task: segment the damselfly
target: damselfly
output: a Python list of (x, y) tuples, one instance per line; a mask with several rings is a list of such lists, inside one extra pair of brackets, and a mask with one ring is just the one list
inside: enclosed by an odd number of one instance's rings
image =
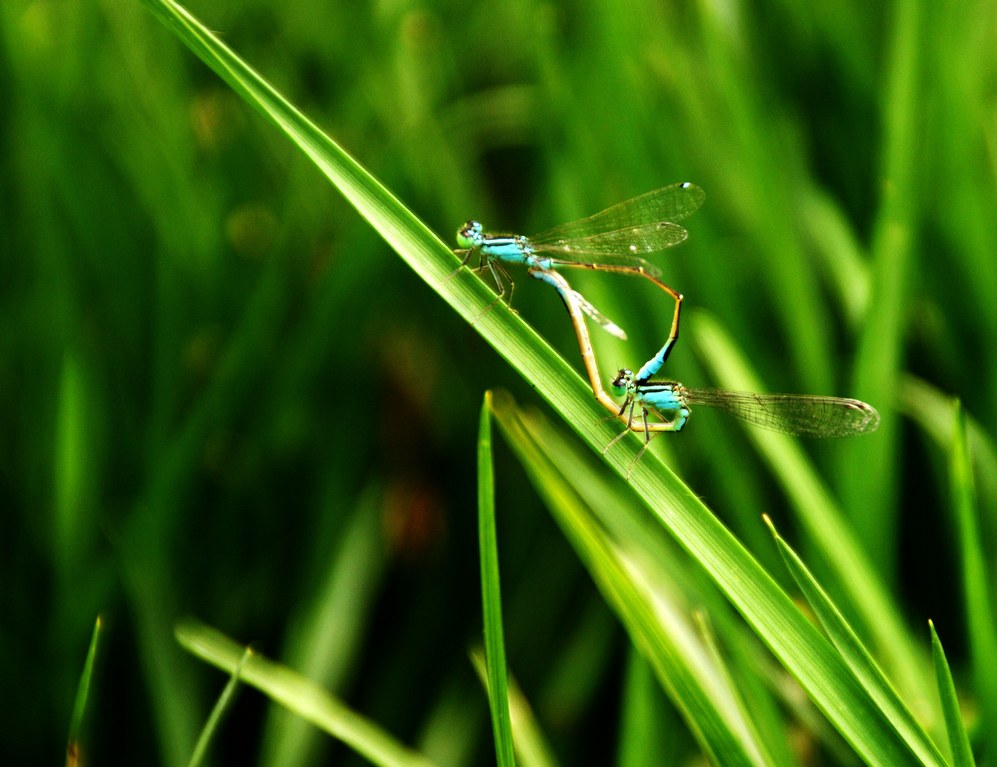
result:
[[(645, 435), (645, 444), (637, 458), (646, 450), (652, 433), (663, 431), (680, 431), (685, 425), (694, 406), (704, 406), (719, 409), (751, 424), (790, 435), (818, 438), (854, 436), (871, 432), (878, 427), (880, 415), (871, 405), (856, 399), (804, 394), (763, 394), (715, 389), (688, 388), (677, 382), (641, 379), (628, 369), (621, 369), (609, 387), (614, 394), (626, 398), (617, 415), (627, 415), (627, 428), (633, 428), (635, 414), (639, 414), (641, 429)], [(657, 422), (648, 422), (649, 413), (663, 419)], [(608, 445), (607, 449), (623, 436), (624, 431)]]
[[(479, 268), (487, 268), (495, 281), (500, 298), (505, 295), (507, 282), (511, 299), (512, 283), (505, 269), (505, 264), (523, 264), (532, 277), (554, 284), (547, 276), (551, 271), (564, 267), (616, 272), (643, 276), (652, 280), (676, 301), (675, 330), (677, 331), (678, 305), (682, 296), (660, 280), (661, 271), (641, 257), (668, 248), (685, 240), (689, 233), (678, 223), (699, 209), (705, 197), (703, 191), (693, 183), (683, 182), (648, 192), (583, 219), (558, 226), (534, 236), (486, 234), (479, 221), (469, 220), (457, 231), (457, 243), (464, 252), (463, 267), (476, 253), (480, 260)], [(618, 326), (610, 322), (576, 292), (572, 290), (580, 308), (606, 330), (621, 337)]]
[[(712, 389), (689, 388), (675, 381), (657, 381), (649, 379), (661, 366), (674, 342), (673, 337), (635, 374), (627, 369), (621, 369), (609, 387), (615, 396), (625, 398), (622, 405), (616, 402), (603, 387), (588, 331), (574, 292), (561, 274), (551, 272), (548, 280), (561, 295), (575, 330), (586, 372), (596, 398), (614, 417), (622, 420), (628, 428), (607, 444), (606, 451), (631, 431), (644, 432), (644, 444), (631, 466), (643, 455), (653, 434), (660, 432), (678, 432), (685, 426), (693, 408), (700, 405), (719, 409), (758, 426), (791, 435), (820, 438), (853, 436), (872, 432), (878, 427), (880, 416), (873, 406), (856, 399), (804, 394), (762, 394)], [(677, 322), (677, 314), (673, 321), (673, 332)], [(662, 420), (650, 421), (651, 415)]]

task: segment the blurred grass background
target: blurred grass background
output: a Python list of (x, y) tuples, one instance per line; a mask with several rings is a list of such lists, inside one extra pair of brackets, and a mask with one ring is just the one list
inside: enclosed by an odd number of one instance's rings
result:
[[(441, 763), (487, 763), (492, 757), (486, 700), (466, 655), (480, 637), (474, 465), (477, 411), (485, 388), (509, 388), (522, 403), (538, 404), (525, 383), (400, 261), (292, 146), (275, 134), (138, 3), (10, 0), (0, 5), (2, 133), (0, 492), (3, 496), (0, 763), (59, 760), (95, 615), (107, 620), (84, 739), (92, 763), (185, 762), (224, 679), (179, 650), (172, 633), (176, 619), (191, 614), (297, 668)], [(868, 439), (810, 446), (913, 627), (933, 618), (957, 670), (967, 642), (938, 408), (932, 395), (958, 396), (986, 439), (997, 431), (997, 246), (997, 8), (992, 1), (945, 7), (904, 3), (816, 7), (803, 3), (506, 2), (338, 4), (252, 0), (194, 4), (195, 12), (448, 240), (469, 215), (496, 229), (538, 231), (666, 183), (691, 179), (708, 192), (686, 244), (659, 257), (669, 281), (687, 296), (684, 333), (667, 373), (691, 385), (711, 384), (696, 355), (696, 309), (709, 310), (748, 353), (770, 389), (858, 396), (881, 408), (882, 430)], [(620, 693), (629, 666), (627, 640), (509, 453), (501, 454), (496, 472), (508, 659), (564, 763), (606, 763), (614, 755)], [(737, 427), (697, 412), (685, 433), (654, 445), (763, 562), (778, 561), (759, 516), (769, 512), (789, 538), (794, 526), (786, 501)], [(324, 739), (301, 740), (301, 727), (250, 692), (240, 696), (215, 752), (222, 763), (356, 763), (356, 756)], [(572, 282), (632, 335), (627, 345), (596, 341), (605, 372), (642, 363), (659, 346), (668, 315), (659, 298), (603, 275), (572, 275)], [(515, 307), (577, 363), (574, 340), (555, 294), (520, 275)], [(980, 476), (983, 540), (995, 540), (993, 476)], [(697, 752), (689, 735), (669, 745), (677, 759)]]

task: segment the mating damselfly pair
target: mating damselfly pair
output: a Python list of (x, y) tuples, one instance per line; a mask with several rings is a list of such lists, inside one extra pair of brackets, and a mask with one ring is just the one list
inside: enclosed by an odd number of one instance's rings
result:
[[(476, 254), (479, 259), (479, 269), (489, 269), (502, 298), (511, 282), (504, 265), (523, 264), (530, 275), (556, 288), (569, 311), (596, 400), (624, 421), (628, 429), (645, 433), (645, 450), (652, 433), (682, 430), (694, 406), (702, 405), (719, 409), (752, 424), (791, 435), (813, 437), (841, 437), (871, 432), (878, 426), (879, 414), (873, 407), (856, 399), (802, 394), (759, 394), (713, 389), (688, 388), (677, 382), (652, 380), (664, 364), (677, 341), (682, 295), (660, 280), (661, 271), (643, 258), (684, 241), (689, 233), (678, 223), (697, 211), (706, 196), (697, 185), (685, 182), (656, 189), (580, 220), (564, 224), (534, 236), (486, 233), (480, 223), (471, 219), (458, 230), (457, 243), (464, 252), (463, 267)], [(646, 278), (671, 295), (675, 305), (670, 331), (663, 347), (636, 372), (621, 368), (610, 386), (615, 395), (625, 399), (620, 406), (603, 389), (582, 311), (614, 336), (625, 338), (625, 333), (569, 285), (560, 269), (578, 268), (619, 273)], [(621, 439), (623, 431), (607, 448)], [(648, 415), (661, 419), (650, 422)]]

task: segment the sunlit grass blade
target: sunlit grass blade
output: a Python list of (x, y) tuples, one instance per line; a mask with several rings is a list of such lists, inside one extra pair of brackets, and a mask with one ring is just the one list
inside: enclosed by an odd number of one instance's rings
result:
[(984, 753), (997, 753), (997, 640), (997, 631), (986, 558), (981, 543), (974, 481), (967, 434), (966, 419), (960, 403), (957, 399), (952, 408), (954, 426), (949, 465), (951, 488), (951, 502), (959, 544), (959, 561), (961, 565), (968, 633), (977, 695), (979, 699), (982, 736), (985, 742)]
[[(710, 620), (734, 659), (728, 664), (736, 670), (739, 689), (746, 699), (755, 725), (776, 764), (793, 763), (792, 752), (802, 746), (798, 740), (791, 743), (783, 709), (789, 711), (809, 738), (824, 745), (836, 762), (848, 762), (848, 747), (827, 721), (786, 676), (711, 580), (709, 574), (693, 565), (662, 526), (655, 525), (632, 494), (620, 494), (618, 481), (612, 482), (592, 467), (591, 459), (581, 455), (573, 442), (537, 413), (531, 411), (523, 417), (534, 437), (547, 454), (554, 455), (562, 475), (571, 478), (573, 486), (603, 527), (608, 538), (627, 541), (642, 554), (641, 567), (648, 581), (669, 586), (657, 588), (658, 592), (681, 594), (684, 601), (709, 614)], [(677, 761), (662, 756), (660, 764)], [(768, 545), (770, 538), (767, 534), (763, 542)]]
[[(924, 682), (924, 665), (917, 660), (925, 655), (918, 650), (885, 585), (851, 530), (836, 502), (797, 440), (782, 435), (747, 429), (747, 436), (767, 463), (772, 474), (779, 482), (809, 534), (810, 540), (820, 551), (862, 622), (862, 630), (875, 638), (875, 645), (903, 691), (926, 701), (930, 693)], [(697, 314), (693, 322), (688, 323), (698, 351), (714, 379), (724, 388), (763, 391), (764, 387), (750, 368), (745, 355), (739, 352), (719, 324), (708, 315)], [(878, 435), (872, 434), (861, 439), (876, 440)]]
[(956, 687), (947, 658), (933, 622), (929, 620), (936, 680), (943, 711), (953, 763), (957, 767), (973, 767), (975, 763), (969, 738), (963, 719)]
[(636, 541), (615, 541), (597, 521), (575, 490), (560, 472), (556, 460), (544, 451), (508, 397), (495, 394), (494, 403), (497, 423), (604, 595), (618, 615), (634, 642), (655, 669), (659, 682), (668, 690), (674, 704), (681, 710), (704, 751), (715, 756), (723, 754), (724, 764), (771, 764), (760, 745), (752, 741), (748, 729), (731, 710), (728, 694), (721, 680), (704, 655), (696, 630), (680, 595), (672, 585), (656, 580), (641, 566), (642, 556)]
[(498, 766), (509, 767), (515, 764), (509, 707), (508, 683), (502, 615), (500, 579), (495, 515), (494, 478), (492, 459), (490, 392), (486, 392), (480, 414), (478, 444), (478, 512), (480, 566), (484, 628), (487, 689)]
[(239, 679), (244, 662), (252, 655), (251, 649), (247, 646), (240, 660), (232, 671), (230, 677), (209, 716), (195, 746), (194, 751), (187, 767), (199, 767), (205, 759), (212, 738), (220, 726), (224, 714), (234, 701), (239, 684)]
[[(667, 467), (648, 456), (633, 468), (630, 482), (662, 525), (674, 535), (717, 585), (853, 748), (867, 761), (896, 765), (918, 763), (906, 744), (846, 669), (839, 655), (790, 600), (769, 575), (690, 491), (676, 496), (673, 478)], [(669, 623), (665, 631), (658, 622), (663, 612), (651, 610), (645, 585), (623, 564), (629, 552), (618, 550), (605, 539), (605, 531), (580, 512), (580, 503), (553, 463), (538, 448), (511, 403), (495, 395), (495, 412), (500, 426), (610, 602), (622, 615), (637, 646), (662, 653), (651, 657), (664, 684), (671, 684), (672, 701), (686, 708), (687, 720), (706, 731), (700, 742), (709, 753), (721, 743), (720, 752), (734, 754), (736, 763), (764, 762), (742, 726), (726, 719), (709, 693), (717, 694), (716, 674), (688, 664), (692, 645), (686, 645), (692, 632), (687, 620)], [(626, 467), (639, 448), (628, 439), (616, 450)], [(655, 590), (652, 602), (663, 597)]]
[[(997, 708), (997, 691), (993, 674), (997, 676), (997, 658), (992, 650), (997, 643), (985, 552), (994, 548), (984, 537), (983, 527), (979, 522), (979, 505), (976, 495), (976, 477), (980, 478), (986, 509), (997, 499), (997, 451), (987, 433), (965, 413), (961, 405), (922, 380), (909, 376), (903, 382), (900, 400), (902, 407), (929, 435), (942, 453), (948, 453), (949, 463), (950, 501), (953, 513), (951, 519), (958, 541), (965, 610), (972, 660), (974, 687), (980, 703), (980, 717), (986, 724), (981, 725), (982, 737), (993, 744), (997, 735), (993, 730)], [(948, 736), (953, 737), (950, 723)]]
[(99, 641), (103, 627), (103, 620), (99, 615), (95, 622), (88, 650), (78, 685), (71, 716), (67, 746), (66, 766), (81, 763), (82, 735), (83, 721), (87, 707), (94, 671)]
[(177, 639), (183, 647), (196, 656), (232, 674), (241, 664), (241, 681), (260, 690), (272, 699), (346, 744), (375, 764), (393, 767), (428, 767), (433, 763), (401, 744), (379, 727), (349, 708), (323, 688), (293, 670), (253, 653), (244, 658), (247, 650), (216, 630), (192, 621), (185, 621), (176, 628)]
[(496, 298), (483, 281), (469, 274), (448, 279), (459, 262), (452, 250), (355, 159), (284, 98), (258, 74), (185, 9), (170, 0), (142, 0), (195, 53), (251, 105), (301, 149), (409, 266), (470, 323), (547, 401), (593, 445), (603, 446), (613, 434), (606, 425), (597, 423), (599, 410), (592, 399), (590, 387), (528, 324)]
[[(708, 613), (701, 609), (697, 609), (694, 618), (705, 648), (712, 660), (713, 664), (727, 691), (729, 699), (739, 712), (739, 718), (751, 732), (751, 738), (755, 743), (763, 744), (767, 761), (773, 764), (789, 764), (791, 757), (785, 737), (765, 738), (758, 723), (758, 717), (762, 715), (773, 716), (775, 712), (771, 710), (759, 710), (748, 703), (743, 690), (739, 689), (737, 677), (730, 666), (738, 661), (736, 653), (729, 657), (724, 652), (731, 653), (730, 649), (722, 647), (711, 621)], [(758, 702), (763, 696), (754, 695), (752, 702)], [(766, 731), (771, 735), (774, 730), (770, 725)], [(772, 752), (773, 745), (777, 750), (782, 749), (781, 753)], [(728, 644), (732, 648), (738, 644), (732, 641)], [(771, 702), (767, 695), (764, 703)], [(772, 724), (771, 718), (767, 724)]]
[[(558, 763), (553, 750), (544, 735), (529, 703), (514, 677), (510, 675), (507, 680), (509, 714), (517, 763), (527, 767), (555, 767)], [(470, 657), (476, 671), (483, 684), (488, 685), (488, 673), (483, 651), (479, 650), (472, 651)]]
[(771, 521), (765, 517), (788, 569), (803, 592), (820, 623), (854, 676), (874, 701), (885, 718), (900, 734), (921, 763), (927, 765), (942, 765), (946, 762), (937, 747), (916, 720), (878, 664), (856, 634), (840, 611), (793, 550), (778, 533)]

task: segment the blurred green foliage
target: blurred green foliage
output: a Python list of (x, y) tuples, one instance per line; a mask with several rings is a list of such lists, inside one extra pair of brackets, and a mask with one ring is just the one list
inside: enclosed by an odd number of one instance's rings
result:
[[(441, 763), (472, 764), (492, 758), (486, 700), (465, 653), (481, 632), (475, 521), (475, 419), (484, 389), (502, 386), (532, 404), (531, 389), (411, 273), (309, 164), (172, 37), (140, 3), (10, 0), (0, 5), (0, 221), (0, 493), (3, 500), (0, 763), (60, 760), (95, 616), (107, 621), (81, 737), (92, 764), (185, 763), (224, 679), (180, 651), (171, 627), (191, 614), (297, 668)], [(943, 416), (918, 386), (959, 397), (984, 438), (997, 432), (997, 229), (997, 8), (991, 0), (958, 5), (660, 2), (321, 3), (253, 0), (190, 8), (446, 238), (472, 214), (495, 228), (537, 231), (671, 181), (693, 180), (708, 192), (687, 244), (663, 255), (667, 279), (687, 295), (686, 331), (695, 328), (695, 308), (709, 308), (748, 353), (771, 389), (861, 396), (883, 411), (883, 433), (863, 441), (811, 446), (912, 626), (933, 618), (955, 668), (965, 659), (966, 630), (943, 449), (929, 426)], [(496, 465), (507, 648), (510, 664), (565, 764), (606, 763), (615, 751), (620, 688), (629, 663), (625, 638), (508, 452)], [(758, 517), (765, 511), (792, 530), (785, 501), (736, 428), (706, 415), (657, 447), (763, 561), (778, 561)], [(302, 764), (357, 759), (249, 694), (242, 695), (213, 752), (219, 763)], [(576, 286), (632, 334), (627, 347), (597, 339), (605, 369), (640, 364), (659, 344), (668, 317), (657, 298), (600, 276), (583, 275)], [(575, 361), (578, 353), (555, 294), (523, 277), (515, 307)], [(668, 373), (692, 385), (710, 384), (697, 361), (692, 332), (681, 339)], [(993, 510), (993, 477), (980, 477), (981, 509)], [(997, 520), (983, 516), (982, 538), (993, 542)]]

